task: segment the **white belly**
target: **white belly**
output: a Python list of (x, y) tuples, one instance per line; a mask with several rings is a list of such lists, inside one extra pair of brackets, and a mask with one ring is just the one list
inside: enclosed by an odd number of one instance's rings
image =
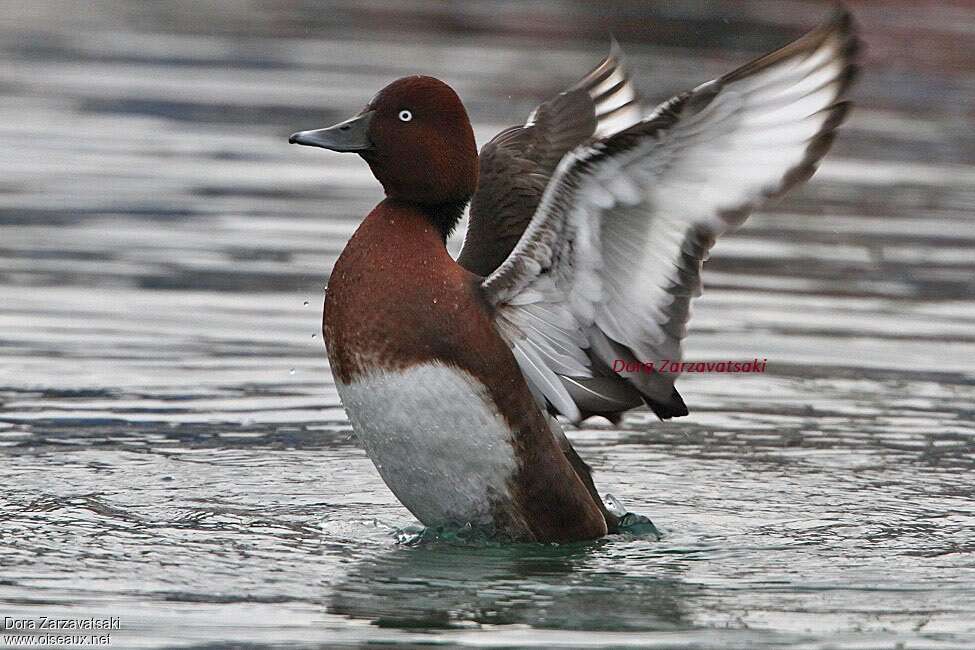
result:
[(405, 506), (425, 525), (454, 524), (490, 524), (492, 504), (510, 501), (508, 482), (516, 468), (510, 430), (502, 416), (495, 409), (483, 385), (465, 371), (441, 364), (428, 364), (397, 372), (374, 372), (349, 384), (337, 383), (337, 388), (356, 435), (387, 485)]

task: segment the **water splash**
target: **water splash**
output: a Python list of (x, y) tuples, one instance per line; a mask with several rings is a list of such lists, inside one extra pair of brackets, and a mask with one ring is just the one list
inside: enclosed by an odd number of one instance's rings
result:
[(638, 537), (653, 537), (658, 541), (662, 538), (662, 534), (648, 517), (627, 511), (621, 501), (611, 494), (606, 494), (603, 500), (608, 511), (619, 518), (617, 534)]
[[(393, 536), (397, 544), (408, 546), (423, 546), (437, 544), (444, 544), (452, 546), (479, 547), (495, 547), (520, 543), (499, 532), (492, 526), (481, 525), (477, 526), (468, 523), (461, 526), (451, 526), (447, 525), (426, 527), (419, 524), (413, 524), (394, 530)], [(663, 536), (650, 519), (642, 515), (625, 511), (618, 500), (607, 494), (607, 499), (613, 499), (612, 507), (608, 503), (606, 508), (619, 517), (618, 530), (614, 535), (624, 535), (630, 537), (647, 537), (659, 541)], [(621, 515), (612, 509), (616, 507), (622, 508)]]
[(635, 537), (653, 537), (657, 541), (662, 540), (662, 534), (648, 517), (635, 513), (627, 513), (619, 519), (617, 534)]
[(456, 546), (489, 547), (495, 547), (511, 541), (495, 531), (493, 527), (477, 526), (468, 523), (461, 526), (436, 526), (426, 527), (417, 524), (404, 527), (394, 531), (394, 537), (397, 543), (406, 546), (423, 546), (431, 544), (446, 544)]
[(603, 499), (606, 509), (612, 514), (618, 517), (622, 517), (627, 514), (627, 512), (621, 501), (611, 494), (607, 493)]

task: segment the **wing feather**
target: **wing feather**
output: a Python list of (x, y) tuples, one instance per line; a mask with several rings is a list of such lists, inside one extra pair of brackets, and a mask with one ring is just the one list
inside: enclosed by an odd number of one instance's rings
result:
[[(857, 42), (850, 14), (841, 11), (830, 21), (783, 48), (668, 101), (643, 118), (619, 130), (602, 130), (564, 155), (548, 179), (525, 231), (503, 262), (481, 283), (487, 299), (495, 306), (500, 331), (514, 347), (532, 351), (532, 362), (546, 364), (560, 382), (536, 378), (534, 387), (551, 406), (571, 419), (600, 412), (612, 417), (633, 406), (635, 394), (662, 418), (688, 413), (673, 385), (675, 374), (619, 369), (619, 363), (679, 361), (693, 297), (701, 293), (701, 267), (717, 237), (739, 226), (756, 206), (811, 176), (850, 108), (844, 96), (854, 77)], [(603, 72), (595, 87), (613, 90), (613, 72)], [(563, 410), (567, 394), (574, 403)], [(616, 100), (604, 104), (611, 113)]]
[(595, 137), (602, 137), (637, 123), (642, 119), (643, 109), (626, 71), (620, 49), (614, 40), (610, 54), (589, 73), (573, 85), (533, 110), (525, 124), (504, 129), (482, 148), (479, 159), (480, 165), (478, 188), (471, 202), (469, 229), (458, 262), (472, 272), (485, 276), (495, 270), (511, 252), (530, 221), (557, 165), (567, 152)]

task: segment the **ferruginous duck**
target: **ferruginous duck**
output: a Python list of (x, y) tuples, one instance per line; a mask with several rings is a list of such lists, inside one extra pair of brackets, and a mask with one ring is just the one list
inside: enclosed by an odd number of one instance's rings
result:
[[(689, 413), (671, 374), (613, 370), (652, 360), (680, 360), (692, 296), (700, 294), (702, 262), (717, 238), (741, 225), (753, 208), (811, 177), (850, 107), (844, 98), (854, 77), (857, 43), (851, 17), (843, 10), (825, 24), (783, 48), (646, 111), (634, 91), (617, 48), (583, 79), (536, 108), (523, 125), (505, 129), (478, 151), (463, 102), (447, 84), (427, 76), (408, 76), (386, 86), (354, 117), (329, 128), (294, 133), (289, 142), (360, 155), (387, 195), (365, 218), (342, 252), (330, 276), (323, 318), (324, 341), (337, 389), (358, 439), (393, 493), (425, 526), (474, 525), (515, 541), (564, 542), (597, 538), (615, 530), (619, 519), (604, 506), (586, 463), (576, 454), (555, 415), (576, 423), (594, 414), (617, 420), (626, 410), (645, 405), (663, 420)], [(470, 224), (462, 252), (455, 262), (444, 245), (470, 202)]]

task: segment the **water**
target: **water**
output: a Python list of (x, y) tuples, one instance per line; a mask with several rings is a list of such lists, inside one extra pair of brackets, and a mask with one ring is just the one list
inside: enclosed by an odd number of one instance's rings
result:
[(645, 96), (660, 100), (784, 42), (824, 13), (819, 5), (795, 3), (672, 3), (656, 8), (561, 3), (448, 6), (417, 1), (400, 10), (382, 3), (292, 4), (29, 3), (4, 5), (0, 49), (0, 614), (14, 618), (119, 616), (114, 647), (227, 644), (358, 645), (373, 642), (507, 647), (968, 648), (975, 646), (975, 274), (975, 138), (970, 107), (975, 96), (975, 11), (963, 3), (856, 5), (870, 51), (852, 120), (814, 181), (718, 244), (705, 272), (706, 296), (696, 304), (687, 359), (769, 359), (764, 375), (686, 375), (679, 384), (693, 415), (664, 424), (637, 412), (617, 427), (595, 421), (569, 433), (603, 489), (654, 521), (663, 536), (627, 536), (565, 546), (396, 543), (396, 531), (416, 523), (388, 492), (350, 434), (317, 335), (327, 271), (360, 218), (379, 198), (378, 188), (358, 159), (285, 144), (291, 131), (325, 125), (351, 114), (392, 77), (420, 71), (447, 79), (467, 102), (481, 143), (600, 58), (611, 30), (625, 46)]

